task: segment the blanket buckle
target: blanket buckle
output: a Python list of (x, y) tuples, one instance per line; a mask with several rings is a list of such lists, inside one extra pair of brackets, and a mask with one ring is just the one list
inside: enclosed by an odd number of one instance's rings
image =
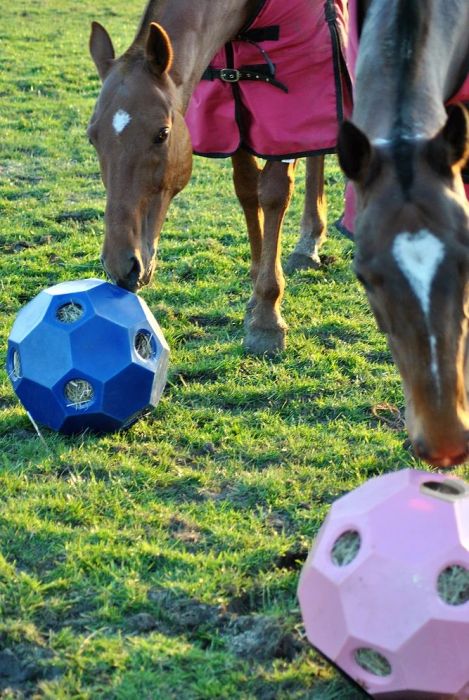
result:
[(241, 75), (239, 70), (232, 68), (224, 68), (220, 70), (220, 79), (226, 82), (232, 83), (240, 81)]

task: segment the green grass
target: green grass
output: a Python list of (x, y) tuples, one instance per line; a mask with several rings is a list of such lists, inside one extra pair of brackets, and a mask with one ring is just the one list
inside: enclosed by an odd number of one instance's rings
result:
[[(289, 278), (283, 311), (290, 328), (287, 353), (273, 361), (244, 356), (241, 343), (244, 306), (249, 296), (249, 252), (241, 214), (232, 192), (229, 161), (196, 160), (192, 182), (173, 203), (161, 238), (157, 279), (142, 294), (160, 322), (172, 351), (169, 382), (159, 406), (125, 433), (103, 437), (63, 438), (44, 429), (40, 440), (14, 395), (4, 368), (7, 336), (19, 308), (42, 289), (62, 280), (103, 275), (99, 263), (105, 201), (96, 159), (84, 132), (100, 85), (86, 50), (90, 19), (104, 21), (123, 51), (133, 34), (144, 4), (119, 1), (104, 3), (43, 0), (37, 3), (4, 3), (0, 36), (0, 197), (1, 233), (0, 330), (1, 336), (0, 417), (0, 665), (9, 663), (10, 675), (0, 674), (0, 697), (66, 699), (290, 699), (345, 700), (359, 697), (354, 689), (310, 648), (303, 637), (295, 587), (302, 562), (333, 500), (372, 476), (407, 466), (422, 467), (403, 447), (403, 429), (375, 417), (374, 408), (386, 402), (402, 410), (403, 400), (399, 378), (350, 267), (354, 246), (331, 230), (324, 252), (331, 260), (320, 270), (299, 273)], [(285, 225), (284, 254), (293, 249), (302, 205), (303, 168), (301, 164), (296, 194)], [(340, 214), (343, 182), (334, 158), (326, 166), (331, 222)], [(469, 477), (467, 466), (454, 472)]]

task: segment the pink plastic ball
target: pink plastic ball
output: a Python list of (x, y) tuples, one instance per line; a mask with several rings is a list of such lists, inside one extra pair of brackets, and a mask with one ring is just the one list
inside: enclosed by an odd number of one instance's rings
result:
[(469, 699), (469, 483), (439, 474), (407, 469), (372, 479), (334, 503), (321, 529), (301, 573), (298, 594), (306, 633), (310, 643), (372, 696), (384, 700), (404, 700)]

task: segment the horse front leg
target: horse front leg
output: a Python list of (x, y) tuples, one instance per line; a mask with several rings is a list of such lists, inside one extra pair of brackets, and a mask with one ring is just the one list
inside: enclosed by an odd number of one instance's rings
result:
[(317, 268), (321, 265), (319, 250), (326, 236), (327, 218), (327, 204), (324, 189), (324, 155), (307, 157), (306, 162), (305, 200), (300, 227), (300, 234), (297, 244), (287, 260), (284, 270), (289, 274), (298, 269)]
[[(245, 216), (251, 251), (251, 267), (250, 272), (253, 286), (257, 278), (261, 256), (263, 235), (263, 214), (259, 200), (258, 189), (260, 175), (261, 171), (254, 156), (243, 149), (240, 149), (232, 155), (233, 179), (235, 191)], [(254, 303), (252, 297), (248, 304), (248, 308), (252, 307)]]
[(281, 231), (284, 218), (293, 193), (296, 162), (290, 163), (270, 161), (265, 166), (259, 178), (258, 196), (264, 217), (262, 250), (253, 294), (251, 307), (248, 311), (247, 324), (247, 331), (244, 344), (247, 351), (257, 354), (273, 354), (285, 348), (287, 326), (281, 315), (280, 307), (285, 285), (280, 259), (281, 247)]

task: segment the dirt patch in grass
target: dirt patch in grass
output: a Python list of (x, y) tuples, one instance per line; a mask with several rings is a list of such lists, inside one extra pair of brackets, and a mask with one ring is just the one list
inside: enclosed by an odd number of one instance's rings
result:
[(259, 604), (262, 599), (262, 592), (259, 588), (257, 596), (254, 591), (232, 600), (228, 606), (217, 606), (204, 603), (195, 599), (179, 596), (165, 589), (155, 589), (150, 590), (148, 597), (156, 609), (156, 614), (152, 615), (143, 614), (131, 617), (130, 622), (136, 627), (152, 629), (163, 629), (168, 633), (184, 634), (191, 638), (195, 638), (203, 645), (207, 631), (213, 634), (216, 630), (226, 644), (228, 650), (237, 656), (255, 661), (265, 661), (279, 658), (291, 660), (306, 646), (296, 633), (291, 631), (283, 620), (259, 614), (246, 614), (256, 598)]
[(177, 516), (172, 516), (169, 522), (168, 528), (171, 535), (174, 539), (184, 544), (188, 551), (194, 551), (201, 542), (203, 538), (202, 532), (196, 526)]
[(180, 596), (166, 589), (154, 588), (148, 592), (148, 598), (153, 604), (156, 609), (157, 616), (171, 632), (190, 634), (205, 628), (217, 628), (225, 623), (225, 615), (222, 607), (204, 603), (192, 598)]
[(20, 644), (10, 647), (0, 648), (0, 696), (15, 697), (15, 691), (19, 697), (31, 697), (35, 686), (40, 680), (52, 680), (62, 674), (62, 670), (53, 664), (53, 653), (47, 649), (32, 645)]
[(239, 657), (255, 661), (267, 661), (279, 658), (291, 661), (303, 648), (303, 643), (290, 632), (281, 621), (265, 616), (257, 615), (253, 616), (242, 616), (232, 620), (227, 626), (222, 635), (229, 650)]
[(289, 550), (277, 558), (274, 563), (274, 566), (279, 569), (296, 570), (300, 570), (309, 553), (309, 549), (306, 547), (299, 546)]

